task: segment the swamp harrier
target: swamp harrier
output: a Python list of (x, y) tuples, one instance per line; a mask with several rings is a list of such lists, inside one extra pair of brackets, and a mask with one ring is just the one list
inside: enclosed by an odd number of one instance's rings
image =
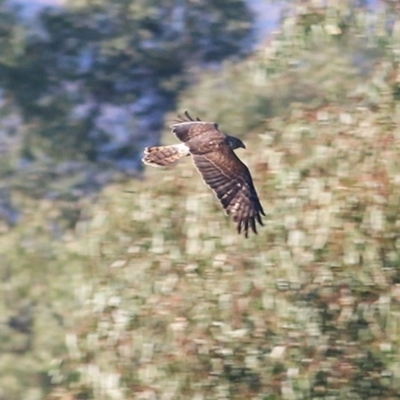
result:
[(245, 164), (239, 159), (233, 150), (245, 147), (244, 143), (238, 138), (224, 134), (218, 128), (217, 123), (201, 121), (198, 117), (195, 121), (186, 111), (185, 118), (180, 117), (171, 127), (174, 134), (182, 143), (166, 146), (146, 147), (144, 151), (144, 157), (142, 161), (146, 164), (157, 167), (169, 166), (185, 156), (191, 155), (195, 165), (206, 184), (213, 190), (220, 201), (227, 215), (231, 215), (235, 223), (239, 234), (243, 231), (247, 238), (250, 227), (253, 233), (257, 233), (256, 223), (263, 225), (261, 215), (265, 215), (256, 191), (249, 171)]

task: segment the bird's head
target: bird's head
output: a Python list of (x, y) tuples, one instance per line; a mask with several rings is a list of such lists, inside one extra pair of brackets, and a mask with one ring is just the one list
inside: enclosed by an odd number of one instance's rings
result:
[(238, 148), (242, 148), (244, 149), (246, 148), (243, 142), (239, 139), (235, 137), (227, 135), (227, 142), (229, 146), (232, 150), (234, 150)]

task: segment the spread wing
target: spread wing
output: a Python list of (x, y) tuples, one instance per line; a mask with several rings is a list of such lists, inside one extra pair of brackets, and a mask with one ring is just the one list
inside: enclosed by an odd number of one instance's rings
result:
[(227, 145), (220, 145), (217, 150), (208, 153), (198, 154), (194, 151), (191, 152), (196, 166), (203, 178), (205, 182), (214, 192), (228, 215), (232, 215), (234, 221), (237, 225), (238, 233), (244, 232), (246, 238), (250, 227), (254, 233), (257, 233), (256, 223), (263, 225), (261, 215), (265, 215), (253, 183), (252, 178), (248, 169)]
[(222, 137), (226, 136), (218, 130), (218, 124), (210, 122), (201, 121), (198, 117), (195, 121), (186, 110), (185, 117), (178, 116), (178, 120), (171, 126), (172, 131), (180, 141), (185, 142), (204, 134), (209, 135)]

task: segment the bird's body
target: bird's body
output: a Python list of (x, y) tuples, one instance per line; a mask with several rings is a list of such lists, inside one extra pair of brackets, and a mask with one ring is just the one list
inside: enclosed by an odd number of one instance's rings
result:
[(256, 191), (248, 168), (242, 163), (233, 150), (246, 147), (242, 141), (235, 137), (225, 134), (218, 129), (218, 125), (214, 123), (201, 121), (199, 119), (193, 120), (187, 112), (184, 113), (187, 119), (181, 118), (172, 126), (172, 131), (182, 143), (166, 146), (147, 147), (144, 151), (143, 163), (153, 166), (167, 166), (177, 162), (181, 158), (188, 155), (192, 156), (195, 165), (205, 182), (214, 192), (228, 215), (232, 215), (233, 219), (237, 224), (238, 232), (244, 231), (247, 238), (249, 227), (257, 234), (256, 222), (262, 225), (261, 215), (265, 215)]

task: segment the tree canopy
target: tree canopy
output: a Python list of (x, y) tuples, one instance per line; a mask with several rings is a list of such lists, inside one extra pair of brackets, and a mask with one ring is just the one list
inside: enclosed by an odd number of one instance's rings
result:
[(127, 169), (138, 169), (139, 150), (144, 144), (157, 141), (162, 127), (165, 112), (173, 108), (178, 91), (188, 83), (187, 71), (191, 66), (219, 62), (229, 56), (246, 53), (250, 47), (253, 17), (245, 2), (239, 0), (194, 2), (190, 1), (140, 0), (71, 1), (62, 8), (51, 7), (41, 12), (34, 26), (24, 30), (15, 18), (7, 21), (3, 29), (2, 77), (1, 84), (5, 97), (9, 98), (29, 128), (24, 136), (25, 155), (32, 158), (42, 153), (58, 159), (81, 159), (113, 161), (117, 165), (131, 160), (132, 164)]
[[(3, 67), (35, 66), (35, 55), (46, 54), (65, 68), (60, 82), (50, 74), (38, 78), (53, 96), (45, 98), (38, 89), (38, 115), (56, 102), (62, 117), (71, 111), (79, 122), (86, 114), (85, 96), (98, 100), (100, 112), (93, 117), (94, 127), (122, 129), (107, 113), (131, 111), (123, 105), (134, 104), (133, 127), (147, 128), (138, 118), (154, 108), (154, 92), (162, 103), (179, 87), (179, 108), (219, 123), (222, 131), (243, 137), (247, 149), (240, 154), (252, 172), (266, 215), (258, 236), (243, 240), (221, 213), (217, 200), (205, 188), (188, 157), (176, 169), (146, 171), (144, 178), (106, 186), (96, 199), (85, 197), (74, 203), (51, 197), (34, 199), (21, 190), (0, 191), (0, 213), (8, 195), (22, 212), (14, 228), (0, 220), (1, 287), (0, 360), (0, 388), (8, 399), (165, 399), (169, 398), (208, 399), (397, 399), (400, 386), (400, 260), (399, 91), (400, 17), (397, 1), (380, 2), (378, 8), (369, 9), (363, 1), (287, 1), (279, 29), (244, 60), (226, 61), (217, 69), (201, 70), (197, 56), (187, 58), (182, 70), (191, 69), (190, 79), (167, 71), (165, 80), (149, 76), (156, 84), (133, 99), (118, 86), (119, 79), (130, 75), (127, 67), (121, 76), (108, 69), (107, 61), (124, 53), (113, 46), (102, 47), (96, 35), (91, 39), (94, 50), (85, 59), (78, 56), (80, 35), (73, 41), (53, 41), (44, 27), (33, 37), (26, 36), (24, 28), (3, 32)], [(2, 125), (12, 132), (12, 127), (32, 141), (32, 157), (45, 158), (45, 149), (58, 149), (34, 130), (45, 122), (22, 112), (23, 98), (17, 101), (10, 90), (2, 99)], [(45, 12), (49, 21), (74, 19), (74, 30), (96, 22), (82, 12), (103, 2), (74, 2), (71, 17), (57, 9)], [(76, 184), (74, 174), (55, 168), (45, 174), (30, 163), (23, 180), (33, 190), (63, 174)], [(9, 154), (1, 149), (0, 165), (7, 180), (10, 174)], [(45, 48), (24, 58), (25, 50), (34, 43)], [(98, 65), (99, 75), (86, 79), (93, 66)], [(110, 3), (110, 10), (120, 10), (121, 2)], [(57, 42), (74, 51), (58, 51)]]

